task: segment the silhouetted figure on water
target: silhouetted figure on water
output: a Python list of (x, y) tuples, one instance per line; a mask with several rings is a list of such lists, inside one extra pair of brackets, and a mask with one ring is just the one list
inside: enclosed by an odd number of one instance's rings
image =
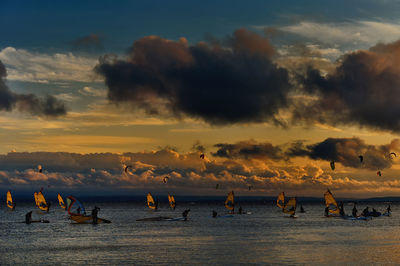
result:
[(325, 216), (328, 217), (329, 215), (329, 207), (326, 207), (325, 210)]
[(100, 209), (100, 207), (99, 209), (96, 205), (94, 209), (93, 209), (91, 214), (92, 218), (92, 222), (93, 224), (97, 224), (98, 222), (98, 212)]
[(339, 212), (341, 216), (344, 216), (345, 214), (344, 209), (343, 202), (341, 202), (339, 208)]
[(32, 211), (28, 212), (25, 216), (25, 222), (26, 224), (30, 224), (32, 220)]
[(217, 217), (217, 213), (214, 209), (212, 212), (212, 217), (215, 218)]
[(184, 211), (183, 210), (182, 215), (185, 221), (187, 220), (188, 213), (190, 212), (190, 209), (188, 209)]
[(357, 213), (358, 211), (356, 207), (356, 203), (355, 202), (352, 210), (352, 215), (353, 217), (357, 217)]

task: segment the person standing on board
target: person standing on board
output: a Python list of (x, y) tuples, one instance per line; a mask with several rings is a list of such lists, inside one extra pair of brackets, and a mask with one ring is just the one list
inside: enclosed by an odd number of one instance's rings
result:
[(97, 214), (98, 216), (98, 211), (101, 209), (96, 206), (95, 207), (92, 211), (92, 215), (91, 213), (92, 218), (92, 222), (93, 224), (97, 224), (98, 223), (98, 219)]
[(353, 217), (357, 217), (357, 213), (358, 211), (356, 207), (356, 203), (355, 202), (352, 210), (352, 213)]
[(30, 224), (32, 220), (31, 215), (32, 217), (32, 211), (28, 212), (25, 216), (25, 222), (26, 224)]
[(328, 217), (329, 217), (329, 209), (328, 205), (325, 209), (325, 216)]

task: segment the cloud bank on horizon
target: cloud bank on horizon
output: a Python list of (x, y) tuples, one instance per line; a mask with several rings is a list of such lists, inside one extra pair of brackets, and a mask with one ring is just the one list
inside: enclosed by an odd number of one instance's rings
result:
[[(216, 187), (223, 191), (234, 189), (244, 194), (250, 193), (249, 188), (254, 191), (271, 195), (282, 189), (288, 191), (316, 196), (328, 187), (340, 193), (352, 192), (354, 196), (371, 195), (379, 195), (379, 193), (394, 193), (400, 191), (400, 182), (393, 178), (392, 166), (398, 163), (388, 153), (400, 149), (399, 140), (394, 140), (389, 144), (380, 146), (368, 145), (359, 139), (327, 139), (323, 142), (307, 145), (295, 143), (275, 147), (270, 143), (259, 143), (252, 140), (229, 144), (215, 144), (216, 152), (206, 153), (204, 159), (199, 156), (203, 153), (197, 150), (192, 152), (180, 153), (170, 148), (165, 148), (155, 151), (118, 154), (112, 153), (83, 154), (60, 152), (35, 152), (31, 153), (13, 152), (0, 156), (0, 188), (6, 189), (13, 188), (49, 187), (59, 189), (71, 189), (80, 191), (87, 189), (127, 189), (140, 192), (150, 190), (162, 193), (167, 190), (179, 193), (220, 194)], [(380, 169), (392, 177), (370, 180), (357, 176), (360, 172), (363, 175), (374, 175), (376, 169)], [(300, 166), (290, 161), (300, 157), (307, 157), (312, 160)], [(335, 159), (343, 166), (334, 171), (330, 170), (328, 161)], [(362, 151), (365, 161), (360, 163), (358, 156)], [(358, 174), (350, 173), (352, 168), (361, 169)], [(37, 171), (37, 165), (43, 166), (43, 172)], [(169, 177), (167, 183), (163, 182), (165, 176)]]

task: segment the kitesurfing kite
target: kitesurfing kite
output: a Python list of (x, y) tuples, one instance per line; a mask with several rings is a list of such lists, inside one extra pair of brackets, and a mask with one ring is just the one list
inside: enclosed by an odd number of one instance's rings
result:
[(361, 154), (359, 157), (360, 161), (360, 163), (362, 163), (364, 158)]
[(203, 152), (200, 156), (201, 159), (204, 159), (205, 157), (204, 153)]
[(166, 175), (163, 179), (163, 183), (167, 183), (169, 179), (168, 175), (167, 177)]
[(132, 166), (130, 165), (127, 166), (126, 165), (124, 169), (125, 173), (128, 173), (128, 168), (131, 167), (132, 169)]

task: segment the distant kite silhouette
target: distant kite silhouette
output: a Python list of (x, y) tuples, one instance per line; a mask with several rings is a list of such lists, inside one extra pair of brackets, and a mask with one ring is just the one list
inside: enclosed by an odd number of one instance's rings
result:
[(168, 175), (167, 177), (166, 175), (163, 179), (163, 183), (167, 183), (169, 179)]
[(379, 176), (383, 176), (382, 175), (381, 171), (377, 171), (377, 175)]
[(43, 169), (41, 165), (38, 165), (37, 168), (38, 168), (38, 172), (41, 173), (42, 173)]
[(205, 157), (204, 153), (203, 152), (200, 156), (201, 159), (204, 159)]
[(361, 163), (362, 163), (364, 158), (363, 157), (362, 155), (359, 156), (360, 162)]
[(124, 169), (125, 173), (128, 173), (128, 168), (131, 167), (132, 169), (132, 166), (130, 165), (127, 166), (126, 165)]

